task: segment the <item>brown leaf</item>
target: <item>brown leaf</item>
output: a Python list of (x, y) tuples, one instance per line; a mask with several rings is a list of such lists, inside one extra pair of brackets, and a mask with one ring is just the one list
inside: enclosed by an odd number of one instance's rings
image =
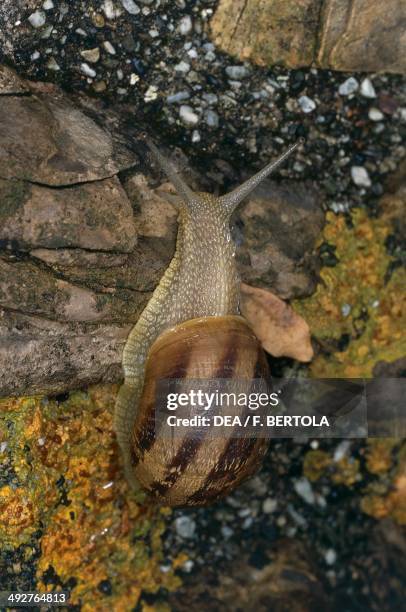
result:
[(311, 344), (310, 331), (308, 324), (286, 303), (268, 290), (252, 287), (242, 282), (241, 287), (241, 312), (249, 322), (265, 350), (275, 357), (285, 356), (304, 362), (310, 361), (313, 356), (313, 349)]

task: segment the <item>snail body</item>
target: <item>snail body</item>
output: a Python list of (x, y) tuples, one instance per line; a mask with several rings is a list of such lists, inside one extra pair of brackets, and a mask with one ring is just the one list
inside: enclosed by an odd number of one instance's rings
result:
[(177, 245), (174, 257), (128, 338), (123, 353), (124, 382), (117, 397), (114, 421), (114, 428), (122, 453), (127, 480), (136, 490), (141, 487), (163, 503), (176, 506), (204, 505), (227, 493), (259, 466), (267, 447), (266, 440), (235, 438), (230, 435), (203, 441), (190, 434), (173, 441), (156, 436), (154, 415), (156, 384), (161, 379), (251, 379), (268, 377), (267, 362), (260, 344), (248, 324), (239, 314), (240, 283), (235, 265), (234, 248), (229, 225), (231, 215), (240, 202), (296, 148), (297, 144), (230, 194), (217, 198), (205, 193), (193, 193), (151, 141), (147, 141), (149, 148), (176, 188), (183, 201), (179, 205)]

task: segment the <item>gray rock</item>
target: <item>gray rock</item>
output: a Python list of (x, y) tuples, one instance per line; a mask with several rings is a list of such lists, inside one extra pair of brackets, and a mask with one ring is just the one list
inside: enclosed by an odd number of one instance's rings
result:
[(136, 230), (131, 205), (118, 179), (114, 178), (74, 186), (68, 189), (52, 189), (19, 181), (9, 181), (0, 179), (0, 197), (2, 204), (0, 211), (0, 244), (5, 245), (13, 244), (15, 249), (28, 250), (35, 248), (77, 248), (106, 251), (131, 252), (136, 244)]
[(350, 77), (339, 86), (339, 94), (343, 96), (348, 96), (354, 93), (358, 90), (359, 86), (358, 80), (353, 77)]
[(311, 505), (315, 504), (315, 496), (310, 482), (307, 478), (303, 477), (297, 480), (296, 480), (294, 484), (294, 488), (297, 494), (307, 503)]
[(186, 15), (180, 20), (178, 29), (181, 34), (185, 36), (186, 35), (190, 33), (193, 27), (192, 18), (188, 15)]
[(312, 99), (307, 96), (301, 96), (298, 100), (299, 105), (303, 112), (305, 113), (309, 113), (313, 112), (316, 108), (316, 103)]
[(248, 203), (242, 208), (237, 217), (244, 229), (237, 237), (237, 258), (240, 274), (244, 281), (255, 286), (271, 288), (281, 297), (285, 299), (310, 295), (316, 287), (320, 263), (315, 249), (317, 240), (324, 225), (325, 214), (322, 209), (320, 195), (311, 183), (303, 183), (267, 181), (253, 193)]
[(371, 99), (376, 98), (376, 94), (375, 89), (372, 82), (369, 78), (365, 78), (361, 83), (360, 91), (363, 96)]
[(88, 116), (72, 105), (66, 97), (57, 96), (45, 98), (33, 95), (29, 97), (4, 97), (0, 106), (0, 141), (2, 145), (2, 154), (0, 158), (0, 176), (4, 178), (26, 180), (54, 186), (65, 185), (102, 179), (112, 176), (121, 170), (134, 164), (134, 155), (121, 146), (117, 146), (108, 132), (100, 127)]
[(179, 115), (181, 119), (186, 125), (191, 126), (195, 125), (199, 123), (199, 117), (197, 113), (195, 112), (193, 108), (187, 105), (182, 105), (179, 111)]
[(228, 77), (233, 80), (238, 80), (243, 78), (247, 76), (248, 75), (248, 71), (246, 67), (244, 66), (228, 66), (225, 70)]
[(194, 536), (196, 528), (196, 524), (192, 517), (184, 515), (179, 517), (175, 520), (175, 528), (178, 535), (183, 539), (190, 539)]
[(206, 123), (209, 127), (216, 128), (219, 126), (219, 118), (218, 114), (214, 111), (210, 110), (206, 110), (204, 117)]
[(37, 28), (39, 28), (43, 26), (46, 22), (46, 15), (43, 10), (42, 12), (41, 10), (37, 10), (37, 11), (31, 14), (28, 18), (28, 20), (32, 26), (32, 27)]
[(133, 15), (136, 15), (140, 13), (140, 9), (136, 3), (132, 0), (121, 0), (121, 3), (127, 12)]
[(362, 187), (371, 187), (372, 183), (367, 170), (361, 166), (351, 166), (351, 176), (353, 181), (355, 185)]

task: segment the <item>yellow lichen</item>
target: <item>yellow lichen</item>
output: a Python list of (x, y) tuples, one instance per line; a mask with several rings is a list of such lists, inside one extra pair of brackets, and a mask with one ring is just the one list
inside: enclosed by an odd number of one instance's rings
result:
[(331, 465), (332, 460), (328, 453), (324, 451), (320, 450), (310, 450), (306, 455), (304, 459), (303, 468), (303, 473), (310, 481), (315, 482), (325, 473), (327, 468)]
[[(322, 349), (311, 365), (311, 374), (316, 377), (370, 377), (374, 366), (379, 360), (393, 361), (406, 353), (406, 339), (404, 332), (406, 325), (406, 296), (404, 289), (406, 282), (406, 271), (400, 268), (395, 269), (388, 282), (386, 276), (391, 259), (386, 250), (385, 241), (390, 231), (390, 225), (384, 217), (372, 220), (361, 208), (352, 212), (353, 227), (348, 227), (344, 218), (328, 213), (323, 239), (334, 247), (338, 263), (333, 267), (323, 267), (320, 282), (315, 294), (310, 298), (294, 302), (293, 307), (309, 324), (312, 334), (319, 342)], [(337, 350), (337, 341), (346, 334), (351, 340), (345, 350)]]
[[(161, 586), (170, 590), (180, 584), (174, 568), (164, 572), (159, 568), (163, 558), (161, 538), (166, 512), (150, 505), (141, 505), (130, 492), (122, 476), (119, 455), (112, 429), (112, 419), (117, 386), (104, 386), (89, 389), (88, 393), (74, 392), (64, 404), (39, 398), (33, 398), (0, 402), (0, 440), (8, 442), (6, 450), (0, 457), (9, 461), (11, 483), (0, 488), (0, 538), (3, 548), (13, 549), (25, 542), (41, 527), (40, 556), (37, 565), (37, 590), (51, 590), (56, 587), (44, 577), (52, 569), (62, 583), (73, 584), (70, 603), (82, 605), (82, 611), (133, 609), (143, 591), (156, 592)], [(104, 593), (99, 585), (106, 580), (111, 586), (111, 595)]]

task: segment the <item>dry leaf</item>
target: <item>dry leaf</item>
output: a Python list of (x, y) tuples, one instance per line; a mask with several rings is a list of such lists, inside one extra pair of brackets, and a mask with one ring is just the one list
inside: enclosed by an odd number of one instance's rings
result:
[(242, 282), (241, 287), (241, 312), (249, 322), (258, 338), (267, 352), (276, 357), (284, 356), (293, 358), (299, 361), (306, 362), (311, 360), (313, 356), (313, 349), (311, 344), (310, 331), (308, 324), (286, 303), (268, 290), (252, 287)]

